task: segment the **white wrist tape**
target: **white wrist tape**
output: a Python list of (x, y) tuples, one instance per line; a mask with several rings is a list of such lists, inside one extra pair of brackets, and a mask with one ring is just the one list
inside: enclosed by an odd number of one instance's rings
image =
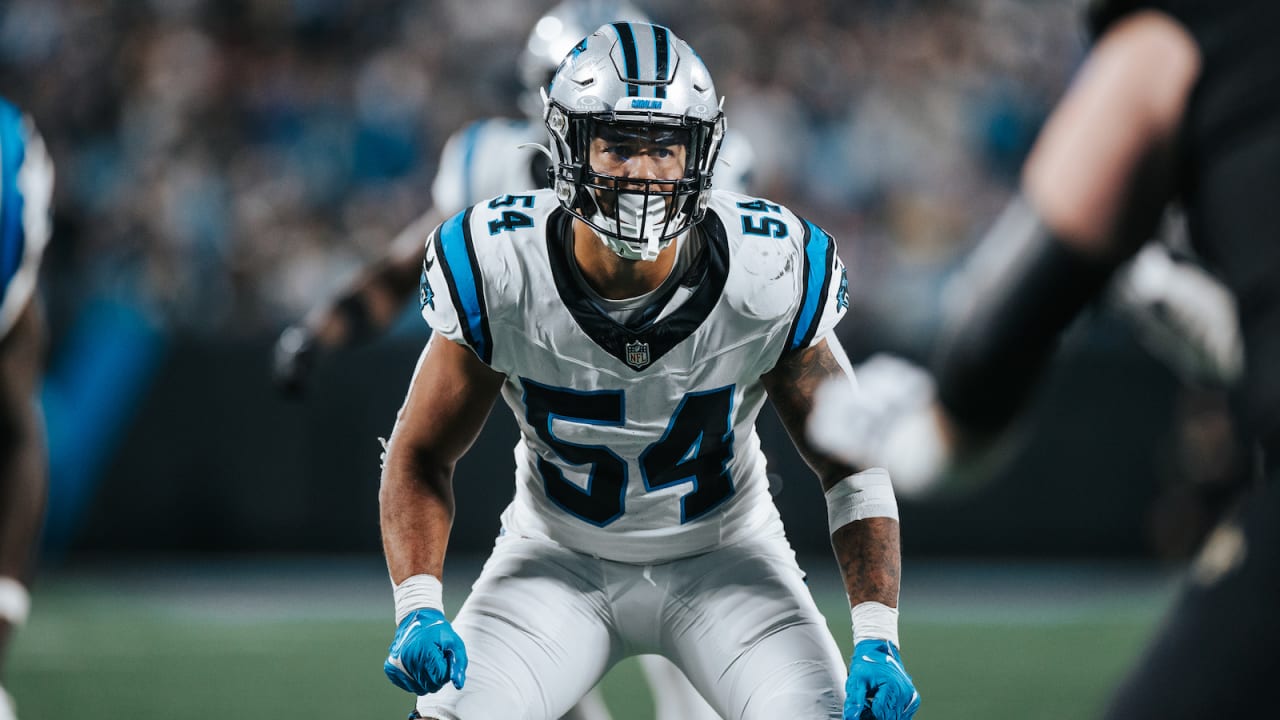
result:
[(897, 520), (899, 516), (891, 480), (888, 471), (882, 468), (874, 468), (843, 478), (825, 492), (828, 511), (829, 528), (832, 533), (851, 522), (872, 517), (887, 517)]
[(443, 612), (442, 589), (442, 582), (435, 577), (427, 574), (421, 574), (410, 577), (394, 587), (395, 613), (395, 621), (398, 626), (405, 617), (416, 610), (423, 609), (433, 609)]
[(6, 577), (0, 577), (0, 621), (4, 621), (14, 626), (22, 625), (26, 622), (30, 609), (30, 596), (24, 585), (15, 579)]
[(889, 607), (879, 602), (870, 601), (861, 603), (851, 608), (853, 639), (855, 645), (863, 640), (876, 639), (888, 640), (901, 650), (898, 638), (898, 609)]

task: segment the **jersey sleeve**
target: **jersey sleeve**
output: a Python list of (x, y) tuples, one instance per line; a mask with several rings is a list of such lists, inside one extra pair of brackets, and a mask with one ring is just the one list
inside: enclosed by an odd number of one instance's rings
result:
[(53, 166), (41, 137), (30, 118), (6, 101), (0, 99), (0, 337), (5, 337), (35, 292), (40, 262), (50, 234), (50, 208), (53, 186)]
[(484, 282), (471, 233), (472, 208), (469, 208), (452, 216), (438, 227), (428, 239), (424, 258), (420, 289), (420, 300), (423, 317), (433, 331), (469, 348), (487, 365), (491, 365), (493, 350)]
[(832, 236), (816, 224), (800, 218), (803, 227), (802, 266), (798, 304), (791, 325), (785, 350), (787, 352), (809, 347), (833, 329), (843, 316), (848, 306), (848, 294), (846, 270), (836, 251), (836, 244)]

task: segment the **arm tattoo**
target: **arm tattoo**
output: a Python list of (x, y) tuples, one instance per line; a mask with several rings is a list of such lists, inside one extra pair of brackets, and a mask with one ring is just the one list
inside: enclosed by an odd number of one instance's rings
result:
[(846, 375), (824, 340), (811, 347), (784, 355), (779, 362), (764, 378), (765, 387), (778, 415), (804, 460), (818, 474), (824, 490), (840, 479), (856, 472), (856, 468), (836, 460), (812, 447), (806, 438), (805, 423), (813, 407), (813, 399), (818, 386), (829, 379)]
[[(809, 348), (785, 355), (763, 380), (775, 409), (800, 453), (819, 476), (824, 491), (843, 478), (859, 470), (830, 457), (810, 446), (805, 435), (805, 422), (812, 408), (815, 391), (821, 383), (831, 378), (843, 377), (845, 372), (824, 340)], [(897, 608), (901, 568), (899, 528), (898, 522), (890, 518), (876, 517), (853, 522), (836, 530), (831, 540), (845, 583), (851, 606), (863, 602), (874, 601)]]
[(832, 543), (845, 583), (851, 606), (865, 601), (876, 601), (891, 607), (897, 607), (901, 572), (899, 527), (897, 521), (890, 518), (877, 517), (856, 521), (837, 530), (832, 536)]

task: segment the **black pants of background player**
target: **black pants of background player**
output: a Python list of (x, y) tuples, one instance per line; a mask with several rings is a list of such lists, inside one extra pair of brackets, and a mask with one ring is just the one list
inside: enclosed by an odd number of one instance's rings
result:
[(1170, 720), (1214, 718), (1277, 718), (1274, 693), (1280, 680), (1280, 472), (1273, 469), (1265, 486), (1247, 500), (1239, 514), (1208, 539), (1205, 551), (1218, 557), (1197, 557), (1180, 595), (1139, 664), (1121, 686), (1106, 713), (1107, 720)]

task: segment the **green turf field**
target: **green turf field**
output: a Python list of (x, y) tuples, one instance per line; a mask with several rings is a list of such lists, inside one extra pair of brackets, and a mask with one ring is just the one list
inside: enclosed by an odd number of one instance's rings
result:
[[(36, 593), (32, 620), (18, 637), (8, 664), (6, 685), (18, 701), (20, 720), (86, 716), (99, 720), (173, 718), (188, 720), (279, 720), (283, 718), (350, 718), (400, 720), (412, 708), (408, 696), (385, 681), (380, 666), (392, 632), (390, 596), (378, 558), (339, 561), (285, 560), (252, 563), (195, 561), (46, 573)], [(926, 700), (918, 717), (924, 720), (1079, 719), (1094, 716), (1119, 673), (1132, 660), (1171, 596), (1173, 582), (1167, 575), (1116, 567), (971, 564), (906, 567), (901, 631), (905, 661)], [(617, 720), (653, 717), (648, 691), (630, 660), (606, 676), (603, 690)], [(809, 566), (815, 592), (844, 651), (849, 647), (848, 617), (834, 575), (820, 560)], [(446, 578), (451, 593), (463, 592), (469, 583), (465, 569)], [(449, 593), (446, 605), (455, 610), (462, 597)]]

